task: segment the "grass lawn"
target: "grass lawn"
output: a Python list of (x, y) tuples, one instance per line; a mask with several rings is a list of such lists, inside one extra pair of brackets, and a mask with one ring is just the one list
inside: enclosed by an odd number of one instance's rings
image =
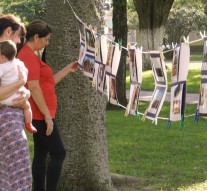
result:
[[(121, 174), (145, 178), (151, 180), (160, 185), (160, 191), (207, 191), (207, 154), (206, 150), (207, 146), (207, 119), (200, 118), (198, 124), (194, 124), (194, 116), (189, 116), (195, 113), (196, 105), (186, 105), (186, 110), (185, 127), (183, 128), (180, 127), (180, 122), (173, 122), (171, 127), (167, 129), (167, 121), (163, 120), (158, 120), (158, 125), (154, 125), (151, 120), (142, 121), (139, 117), (132, 116), (124, 117), (124, 111), (122, 110), (117, 111), (113, 110), (107, 111), (107, 124), (108, 136), (109, 158), (110, 168), (111, 172)], [(187, 92), (192, 93), (199, 93), (200, 83), (201, 61), (197, 61), (203, 57), (195, 55), (191, 57), (187, 81)], [(154, 89), (154, 78), (151, 70), (143, 72), (143, 79), (141, 89), (153, 91)], [(161, 111), (159, 117), (168, 118), (170, 104), (165, 102)], [(140, 102), (139, 107), (139, 112), (144, 113), (150, 102)], [(168, 79), (168, 91), (170, 91), (171, 63), (168, 63), (167, 75)], [(129, 71), (127, 71), (126, 79), (127, 89), (130, 87), (130, 82)]]
[[(124, 110), (112, 110), (107, 112), (107, 123), (108, 137), (109, 159), (111, 172), (121, 174), (140, 177), (148, 179), (160, 185), (160, 190), (169, 191), (175, 190), (186, 191), (193, 191), (198, 190), (202, 191), (207, 190), (207, 154), (206, 150), (207, 146), (207, 127), (206, 119), (200, 119), (198, 124), (194, 124), (194, 117), (189, 117), (185, 119), (185, 128), (180, 128), (180, 122), (174, 122), (170, 128), (166, 128), (166, 121), (162, 120), (158, 120), (158, 125), (155, 125), (149, 120), (142, 121), (137, 117), (132, 116), (124, 117)], [(168, 117), (169, 103), (165, 103), (160, 114), (161, 117)], [(186, 105), (186, 116), (194, 113), (196, 105)], [(141, 102), (139, 111), (143, 113), (149, 103), (147, 102)]]

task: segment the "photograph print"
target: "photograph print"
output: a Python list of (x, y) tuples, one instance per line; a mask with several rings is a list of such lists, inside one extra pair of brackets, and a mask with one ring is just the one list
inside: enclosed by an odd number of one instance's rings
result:
[(86, 54), (84, 58), (82, 68), (84, 72), (84, 76), (85, 75), (90, 78), (93, 78), (94, 73), (95, 69), (95, 59), (93, 55), (90, 55)]
[(203, 62), (207, 62), (207, 37), (205, 37), (203, 43)]
[(137, 67), (136, 62), (136, 56), (135, 47), (134, 49), (130, 48), (128, 54), (129, 52), (129, 59), (130, 75), (130, 81), (133, 82), (138, 83)]
[(150, 58), (152, 63), (152, 67), (154, 72), (155, 79), (157, 84), (161, 84), (164, 85), (166, 84), (166, 80), (165, 75), (163, 70), (163, 66), (165, 67), (162, 60), (159, 52), (151, 52), (150, 54)]
[(149, 108), (147, 114), (147, 116), (154, 118), (155, 118), (159, 115), (159, 111), (160, 111), (165, 97), (166, 89), (165, 87), (157, 87), (153, 95)]
[(113, 42), (109, 42), (108, 45), (107, 62), (106, 60), (106, 72), (109, 74), (113, 73), (112, 72), (112, 63), (113, 59), (114, 47), (114, 43)]
[(92, 29), (89, 27), (85, 27), (86, 41), (86, 51), (89, 52), (95, 53), (95, 39)]

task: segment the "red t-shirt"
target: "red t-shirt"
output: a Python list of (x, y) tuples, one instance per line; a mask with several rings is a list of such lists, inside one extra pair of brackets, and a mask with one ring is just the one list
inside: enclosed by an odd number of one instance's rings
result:
[[(55, 117), (57, 106), (57, 98), (55, 90), (55, 83), (52, 69), (46, 64), (35, 54), (31, 48), (26, 45), (24, 45), (21, 49), (17, 56), (21, 61), (23, 61), (28, 70), (28, 77), (27, 81), (36, 80), (38, 80), (46, 103), (48, 108), (50, 112), (51, 117)], [(44, 115), (40, 112), (31, 95), (31, 97), (29, 100), (32, 109), (33, 115), (33, 119), (38, 120), (44, 120)], [(27, 83), (26, 86), (27, 88)]]

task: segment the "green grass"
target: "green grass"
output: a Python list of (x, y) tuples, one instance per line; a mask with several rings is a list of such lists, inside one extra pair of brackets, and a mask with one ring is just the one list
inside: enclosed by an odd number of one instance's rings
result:
[[(194, 186), (201, 187), (201, 190), (205, 190), (207, 183), (205, 180), (207, 180), (207, 151), (206, 153), (207, 143), (206, 139), (207, 135), (207, 130), (206, 119), (200, 119), (198, 124), (194, 124), (194, 117), (189, 117), (185, 119), (185, 127), (180, 129), (180, 122), (174, 122), (170, 128), (166, 128), (166, 120), (158, 120), (158, 125), (154, 125), (150, 120), (145, 120), (144, 122), (137, 117), (132, 116), (124, 117), (124, 111), (120, 110), (121, 111), (107, 111), (107, 121), (110, 169), (112, 173), (116, 173), (133, 176), (137, 176), (151, 180), (159, 184), (165, 190), (178, 190), (187, 191), (194, 190)], [(168, 117), (169, 103), (165, 103), (160, 114), (161, 117)], [(194, 113), (196, 105), (186, 105), (186, 114), (187, 116)], [(143, 112), (147, 107), (149, 103), (147, 102), (140, 102), (140, 111)]]
[[(207, 145), (207, 130), (206, 119), (201, 118), (198, 124), (194, 124), (194, 116), (189, 116), (195, 113), (196, 105), (186, 105), (185, 115), (188, 116), (185, 120), (185, 128), (180, 128), (180, 122), (173, 122), (170, 128), (166, 127), (168, 121), (164, 120), (158, 119), (158, 125), (154, 125), (150, 120), (145, 120), (144, 122), (137, 117), (133, 116), (124, 117), (124, 111), (107, 111), (107, 122), (108, 134), (109, 152), (110, 170), (115, 173), (141, 177), (152, 180), (161, 185), (159, 190), (170, 191), (203, 191), (207, 190), (207, 155), (206, 151)], [(187, 84), (187, 93), (198, 93), (200, 86), (200, 77), (202, 56), (192, 55), (188, 73)], [(155, 86), (153, 74), (151, 70), (142, 72), (143, 77), (142, 81), (141, 90), (148, 90), (153, 91)], [(169, 115), (169, 103), (165, 102), (159, 116), (167, 119)], [(167, 75), (168, 81), (168, 90), (170, 93), (171, 69), (171, 64), (168, 63)], [(148, 106), (149, 102), (140, 102), (139, 110), (142, 114)], [(129, 72), (128, 70), (126, 79), (127, 89), (130, 87), (130, 81)]]

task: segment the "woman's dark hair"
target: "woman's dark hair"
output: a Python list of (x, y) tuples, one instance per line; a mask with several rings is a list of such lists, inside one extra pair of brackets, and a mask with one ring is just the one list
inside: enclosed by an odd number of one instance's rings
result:
[(40, 38), (45, 37), (49, 34), (52, 33), (52, 30), (50, 26), (45, 22), (41, 20), (35, 20), (31, 22), (26, 26), (26, 32), (27, 30), (26, 37), (26, 41), (30, 40), (32, 38), (37, 34), (39, 37)]
[(5, 30), (9, 27), (11, 27), (12, 31), (15, 32), (16, 32), (21, 26), (23, 30), (22, 33), (25, 33), (25, 29), (23, 24), (20, 19), (12, 14), (7, 14), (0, 16), (0, 36), (2, 36)]

